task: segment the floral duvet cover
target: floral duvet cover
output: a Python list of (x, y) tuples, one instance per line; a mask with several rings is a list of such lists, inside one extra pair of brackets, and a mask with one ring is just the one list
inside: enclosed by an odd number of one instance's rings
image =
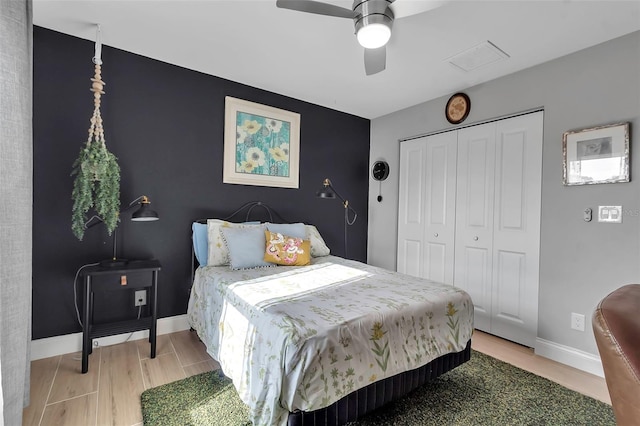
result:
[(471, 336), (473, 328), (473, 304), (467, 293), (452, 286), (393, 272), (361, 263), (332, 256), (313, 258), (311, 265), (299, 267), (277, 267), (234, 271), (227, 267), (199, 267), (196, 273), (188, 308), (188, 320), (205, 344), (210, 355), (220, 363), (225, 375), (231, 378), (241, 398), (250, 408), (254, 425), (285, 425), (289, 413), (296, 410), (311, 411), (326, 407), (344, 396), (373, 382), (423, 365), (444, 354), (463, 350)]

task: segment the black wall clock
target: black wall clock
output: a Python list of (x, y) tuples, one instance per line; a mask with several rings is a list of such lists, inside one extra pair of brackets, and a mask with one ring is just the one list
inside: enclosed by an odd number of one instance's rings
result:
[(375, 180), (380, 182), (379, 193), (377, 197), (377, 201), (380, 202), (382, 201), (381, 188), (381, 182), (388, 178), (389, 172), (389, 166), (387, 162), (380, 160), (382, 161), (377, 161), (373, 164), (372, 171), (372, 176)]
[(377, 161), (373, 164), (372, 171), (372, 175), (375, 180), (379, 181), (383, 181), (388, 177), (389, 173), (389, 164), (385, 161)]

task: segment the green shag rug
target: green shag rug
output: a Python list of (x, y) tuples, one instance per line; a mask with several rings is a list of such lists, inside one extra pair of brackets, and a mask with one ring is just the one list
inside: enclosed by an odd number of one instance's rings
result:
[[(401, 399), (369, 414), (351, 425), (356, 426), (379, 426), (404, 425), (408, 426), (477, 425), (616, 425), (612, 408), (606, 404), (563, 387), (553, 382), (473, 350), (470, 361), (418, 389)], [(208, 425), (225, 426), (250, 425), (247, 408), (241, 401), (229, 379), (220, 377), (218, 372), (209, 372), (147, 390), (141, 395), (144, 426)]]

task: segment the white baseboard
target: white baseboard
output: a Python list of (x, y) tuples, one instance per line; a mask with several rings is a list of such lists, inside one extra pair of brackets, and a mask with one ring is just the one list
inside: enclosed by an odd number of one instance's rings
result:
[[(31, 361), (70, 353), (82, 351), (82, 333), (71, 334), (34, 340), (31, 343)], [(190, 329), (186, 314), (183, 315), (162, 318), (157, 321), (157, 335), (167, 334), (175, 332)], [(124, 342), (128, 338), (130, 333), (123, 334), (94, 339), (94, 346), (97, 342), (98, 346), (108, 346)], [(128, 340), (136, 340), (148, 338), (149, 332), (147, 330), (134, 332)]]
[(604, 377), (603, 367), (599, 356), (570, 347), (542, 339), (538, 338), (536, 340), (535, 354), (542, 356), (598, 376)]

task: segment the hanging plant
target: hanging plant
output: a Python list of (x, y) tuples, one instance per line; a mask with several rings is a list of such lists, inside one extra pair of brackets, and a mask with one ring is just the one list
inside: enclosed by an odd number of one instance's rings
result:
[(106, 147), (100, 111), (100, 100), (105, 83), (101, 79), (101, 62), (98, 55), (95, 67), (95, 73), (91, 90), (94, 94), (94, 112), (90, 121), (89, 136), (87, 141), (73, 165), (72, 177), (75, 174), (75, 179), (72, 194), (73, 203), (72, 216), (72, 231), (79, 240), (83, 239), (88, 211), (92, 208), (104, 223), (110, 236), (117, 226), (120, 207), (120, 169), (117, 162), (117, 158)]

